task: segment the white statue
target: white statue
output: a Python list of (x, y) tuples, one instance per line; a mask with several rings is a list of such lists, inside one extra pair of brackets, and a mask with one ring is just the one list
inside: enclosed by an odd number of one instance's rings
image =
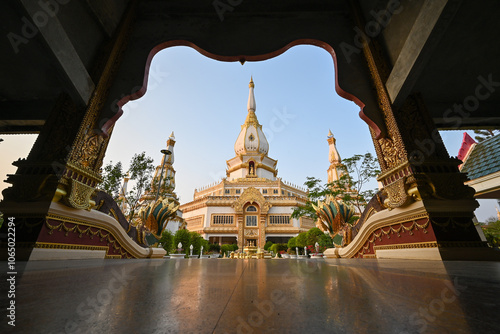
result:
[(202, 258), (203, 254), (203, 248), (204, 248), (202, 244), (200, 252), (200, 258)]
[(315, 244), (315, 247), (316, 253), (319, 253), (319, 245), (317, 241)]
[(307, 258), (307, 248), (308, 247), (304, 246), (304, 253)]
[(194, 255), (192, 254), (193, 252), (193, 247), (194, 249), (193, 245), (190, 245), (190, 256)]

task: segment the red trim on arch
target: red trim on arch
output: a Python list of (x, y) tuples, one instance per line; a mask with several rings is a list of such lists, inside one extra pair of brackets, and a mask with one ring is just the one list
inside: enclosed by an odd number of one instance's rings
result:
[(374, 130), (377, 138), (381, 135), (381, 131), (377, 125), (369, 118), (365, 115), (363, 111), (365, 104), (355, 96), (343, 90), (338, 83), (338, 72), (336, 55), (334, 49), (327, 43), (313, 39), (300, 39), (294, 41), (279, 49), (270, 53), (252, 56), (243, 55), (235, 56), (222, 56), (211, 53), (199, 47), (194, 43), (184, 40), (174, 40), (162, 43), (152, 49), (148, 56), (145, 67), (145, 73), (142, 87), (138, 91), (119, 100), (117, 104), (119, 108), (118, 112), (109, 120), (105, 123), (101, 129), (106, 136), (109, 129), (119, 118), (123, 113), (122, 107), (129, 101), (138, 99), (146, 93), (149, 74), (150, 65), (153, 58), (158, 52), (166, 48), (176, 46), (188, 46), (193, 48), (203, 55), (212, 59), (228, 62), (233, 62), (260, 61), (270, 59), (280, 55), (292, 47), (299, 45), (312, 45), (320, 47), (327, 51), (332, 57), (334, 63), (335, 81), (335, 89), (338, 95), (353, 102), (360, 107), (359, 117), (364, 121)]

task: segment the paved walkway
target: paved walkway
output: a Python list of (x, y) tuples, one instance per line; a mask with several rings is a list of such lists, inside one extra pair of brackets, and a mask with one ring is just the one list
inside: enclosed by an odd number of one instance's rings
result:
[[(16, 292), (16, 333), (463, 333), (498, 333), (500, 326), (500, 263), (486, 262), (453, 262), (366, 260), (273, 260), (172, 259), (168, 260), (96, 260), (33, 262), (26, 264)], [(3, 316), (0, 333), (13, 332)], [(5, 311), (5, 299), (2, 295), (2, 307)], [(6, 291), (4, 282), (1, 290)]]

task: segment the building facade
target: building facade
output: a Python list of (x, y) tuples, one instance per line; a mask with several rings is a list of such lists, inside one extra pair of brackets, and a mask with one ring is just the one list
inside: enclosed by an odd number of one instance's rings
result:
[(247, 105), (248, 113), (234, 146), (235, 156), (226, 162), (227, 166), (226, 177), (217, 183), (200, 189), (195, 189), (193, 201), (182, 205), (180, 209), (187, 224), (187, 230), (198, 232), (206, 239), (213, 243), (226, 244), (237, 243), (240, 249), (247, 245), (254, 245), (262, 248), (267, 241), (278, 242), (285, 242), (299, 233), (314, 227), (314, 221), (309, 218), (292, 219), (291, 214), (294, 208), (305, 204), (307, 197), (306, 190), (291, 184), (277, 177), (277, 161), (268, 156), (269, 145), (256, 116), (256, 106), (254, 94), (254, 84), (252, 79), (249, 85), (249, 96)]

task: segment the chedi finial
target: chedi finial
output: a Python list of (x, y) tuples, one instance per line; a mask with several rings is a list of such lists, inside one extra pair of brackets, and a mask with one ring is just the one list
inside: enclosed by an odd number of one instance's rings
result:
[(252, 76), (249, 85), (249, 96), (247, 106), (247, 110), (255, 112), (256, 108), (256, 106), (254, 94), (254, 86), (253, 79)]

